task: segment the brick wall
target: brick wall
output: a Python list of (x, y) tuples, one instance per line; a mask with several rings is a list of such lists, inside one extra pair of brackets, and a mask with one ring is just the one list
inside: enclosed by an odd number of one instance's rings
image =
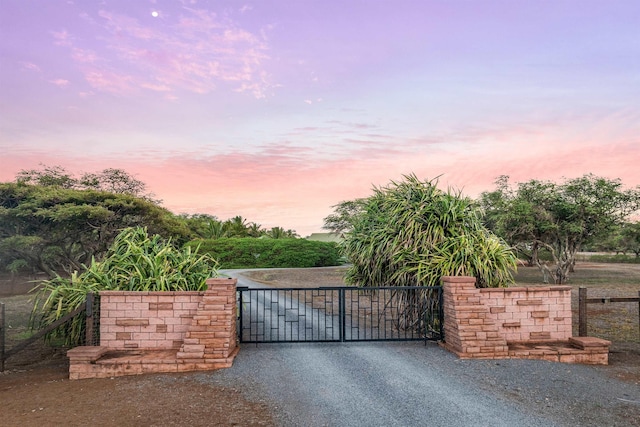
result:
[(181, 348), (186, 333), (192, 322), (193, 318), (204, 295), (204, 292), (138, 292), (116, 291), (101, 291), (100, 296), (100, 346), (112, 349), (160, 349)]
[(488, 318), (494, 320), (497, 327), (497, 332), (509, 342), (537, 341), (542, 340), (568, 340), (572, 332), (571, 293), (571, 288), (567, 286), (550, 286), (548, 287), (526, 288), (522, 287), (506, 288), (479, 289), (480, 300), (488, 309)]
[(445, 347), (462, 357), (485, 358), (509, 357), (509, 343), (567, 341), (571, 335), (571, 288), (566, 286), (556, 286), (536, 288), (519, 288), (479, 289), (475, 288), (475, 277), (443, 277), (444, 294), (445, 334)]
[(207, 290), (203, 292), (136, 292), (104, 291), (100, 293), (101, 297), (100, 330), (101, 346), (78, 346), (66, 352), (70, 362), (70, 379), (99, 378), (157, 372), (182, 372), (226, 368), (231, 366), (238, 351), (236, 325), (237, 316), (236, 297), (236, 279), (207, 279)]

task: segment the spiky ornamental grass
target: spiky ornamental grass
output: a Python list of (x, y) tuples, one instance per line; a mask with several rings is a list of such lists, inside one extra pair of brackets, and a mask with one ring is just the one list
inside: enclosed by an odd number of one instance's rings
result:
[[(103, 260), (99, 262), (93, 259), (85, 271), (79, 274), (75, 272), (68, 278), (58, 277), (43, 282), (36, 296), (31, 321), (32, 328), (43, 328), (83, 305), (89, 292), (96, 293), (103, 290), (146, 291), (196, 291), (206, 289), (206, 278), (217, 277), (217, 261), (207, 254), (198, 255), (198, 248), (187, 247), (178, 249), (158, 235), (148, 236), (146, 228), (126, 228), (117, 237)], [(70, 322), (56, 329), (47, 336), (47, 340), (61, 340), (64, 345), (71, 346), (79, 345), (82, 341), (85, 328), (85, 315), (78, 315)]]
[(407, 175), (402, 182), (392, 182), (386, 187), (374, 188), (374, 194), (365, 200), (361, 213), (355, 216), (352, 231), (347, 234), (343, 243), (343, 252), (352, 263), (345, 279), (347, 283), (361, 287), (394, 286), (438, 286), (441, 276), (454, 275), (464, 275), (476, 277), (478, 287), (495, 287), (506, 286), (513, 281), (513, 273), (516, 268), (516, 257), (508, 246), (484, 227), (480, 220), (480, 212), (471, 200), (449, 191), (445, 192), (437, 188), (437, 180), (421, 181), (414, 175)]

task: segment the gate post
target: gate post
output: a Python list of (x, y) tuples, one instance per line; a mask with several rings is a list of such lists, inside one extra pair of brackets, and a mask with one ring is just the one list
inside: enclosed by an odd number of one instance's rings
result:
[(237, 287), (236, 289), (238, 297), (237, 303), (238, 307), (238, 329), (237, 334), (239, 343), (243, 343), (243, 332), (244, 326), (243, 319), (244, 315), (243, 306), (243, 292), (249, 289), (248, 287)]
[(579, 327), (578, 336), (583, 337), (587, 336), (587, 287), (579, 287), (578, 318)]
[(338, 292), (339, 298), (339, 326), (340, 342), (344, 342), (346, 338), (346, 315), (345, 310), (346, 312), (345, 305), (345, 289), (340, 288)]
[(93, 311), (94, 299), (94, 294), (90, 292), (87, 295), (85, 310), (86, 315), (85, 318), (85, 346), (94, 346), (93, 334), (94, 336), (94, 315)]

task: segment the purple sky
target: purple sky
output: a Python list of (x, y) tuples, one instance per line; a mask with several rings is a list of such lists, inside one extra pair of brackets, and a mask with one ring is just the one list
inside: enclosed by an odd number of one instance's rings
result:
[(223, 220), (238, 214), (265, 227), (280, 226), (297, 230), (302, 236), (321, 230), (322, 220), (339, 201), (370, 195), (372, 185), (383, 185), (411, 172), (426, 180), (441, 175), (440, 182), (472, 197), (492, 188), (496, 177), (506, 173), (516, 182), (537, 178), (557, 181), (589, 173), (622, 180), (628, 187), (640, 184), (640, 2), (636, 0), (514, 1), (336, 1), (274, 0), (246, 1), (130, 1), (0, 0), (0, 181), (12, 181), (19, 170), (37, 168), (39, 164), (60, 165), (73, 172), (94, 172), (110, 167), (124, 169), (143, 181), (174, 213), (209, 213)]

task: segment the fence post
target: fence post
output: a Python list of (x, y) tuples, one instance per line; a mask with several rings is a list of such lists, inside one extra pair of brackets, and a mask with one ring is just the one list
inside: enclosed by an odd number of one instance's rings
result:
[(86, 305), (85, 330), (86, 331), (85, 338), (85, 345), (90, 346), (94, 344), (93, 336), (94, 328), (94, 323), (93, 319), (94, 313), (93, 314), (94, 294), (92, 293), (87, 293)]
[(5, 362), (5, 307), (5, 303), (0, 303), (0, 372), (4, 372)]
[(338, 291), (339, 299), (339, 328), (340, 342), (344, 342), (346, 338), (346, 315), (345, 310), (346, 312), (345, 295), (345, 289), (339, 287)]
[(579, 303), (578, 311), (579, 327), (578, 336), (582, 337), (587, 336), (587, 288), (583, 287), (579, 287), (579, 300), (578, 305)]

